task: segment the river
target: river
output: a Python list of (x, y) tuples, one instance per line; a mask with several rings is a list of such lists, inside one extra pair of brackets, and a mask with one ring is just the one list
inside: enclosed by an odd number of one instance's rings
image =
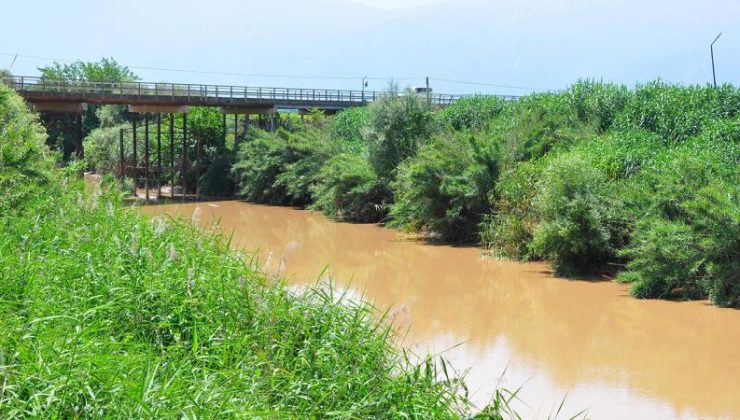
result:
[(231, 201), (145, 206), (144, 212), (192, 218), (205, 227), (217, 222), (222, 232), (233, 235), (233, 245), (256, 254), (270, 273), (279, 273), (295, 284), (313, 283), (323, 277), (331, 277), (338, 285), (388, 311), (402, 337), (400, 344), (418, 354), (430, 352), (445, 357), (458, 370), (467, 371), (466, 379), (473, 402), (484, 405), (499, 383), (512, 390), (521, 386), (520, 401), (513, 404), (524, 418), (547, 418), (565, 398), (563, 418), (586, 409), (590, 418), (740, 418), (740, 310), (720, 309), (703, 302), (678, 302), (631, 299), (626, 286), (608, 281), (554, 279), (548, 264), (501, 261), (483, 255), (478, 248), (428, 244), (414, 236), (376, 226), (333, 222), (317, 212)]

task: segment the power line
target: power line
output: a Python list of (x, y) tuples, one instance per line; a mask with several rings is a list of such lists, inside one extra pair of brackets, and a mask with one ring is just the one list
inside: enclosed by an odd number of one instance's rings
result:
[[(327, 76), (305, 75), (282, 75), (254, 73), (228, 72), (211, 71), (161, 67), (145, 66), (127, 65), (128, 68), (142, 70), (171, 72), (228, 76), (232, 76), (264, 78), (301, 79), (326, 80), (355, 80), (362, 79), (363, 76)], [(31, 59), (69, 63), (78, 61), (79, 60), (65, 59), (32, 55), (0, 52), (0, 55), (14, 56)], [(366, 78), (369, 80), (408, 80), (419, 79), (422, 77), (383, 77), (376, 76)]]
[[(127, 65), (128, 68), (139, 70), (155, 71), (210, 75), (246, 77), (255, 78), (294, 79), (315, 80), (361, 80), (364, 76), (328, 76), (306, 75), (281, 75), (256, 73), (226, 72), (199, 70), (176, 68), (145, 66)], [(533, 91), (536, 90), (549, 90), (541, 88), (509, 85), (480, 82), (431, 77), (429, 79), (435, 81), (469, 85)], [(0, 55), (11, 56), (15, 59), (20, 58), (68, 63), (79, 61), (80, 60), (67, 59), (33, 55), (16, 53), (0, 52)], [(390, 76), (385, 77), (373, 76), (365, 79), (370, 80), (422, 80), (425, 76), (394, 77)]]

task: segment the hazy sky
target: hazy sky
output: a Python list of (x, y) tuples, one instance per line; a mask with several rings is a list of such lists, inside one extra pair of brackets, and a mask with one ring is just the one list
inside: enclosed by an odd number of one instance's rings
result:
[[(50, 63), (46, 58), (96, 60), (105, 55), (129, 66), (145, 80), (295, 87), (359, 88), (363, 75), (370, 76), (370, 89), (383, 89), (391, 76), (403, 85), (424, 85), (424, 76), (431, 76), (434, 91), (452, 93), (525, 93), (531, 90), (560, 89), (583, 77), (633, 84), (659, 78), (672, 82), (705, 84), (712, 81), (709, 44), (720, 30), (725, 33), (716, 45), (717, 81), (740, 85), (740, 0), (291, 0), (131, 1), (111, 3), (98, 0), (32, 1), (3, 3), (0, 19), (0, 67), (10, 67), (16, 53), (20, 54), (11, 68), (14, 74), (36, 75), (36, 67)], [(151, 70), (146, 68), (164, 68), (199, 72)], [(465, 84), (445, 80), (481, 83)]]

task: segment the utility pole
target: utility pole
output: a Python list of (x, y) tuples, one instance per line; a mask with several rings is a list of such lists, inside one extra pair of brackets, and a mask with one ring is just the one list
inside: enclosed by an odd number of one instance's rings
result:
[(711, 44), (710, 47), (712, 65), (713, 79), (714, 87), (716, 90), (717, 86), (716, 76), (715, 67), (715, 63), (713, 50), (713, 46), (722, 35), (721, 31)]

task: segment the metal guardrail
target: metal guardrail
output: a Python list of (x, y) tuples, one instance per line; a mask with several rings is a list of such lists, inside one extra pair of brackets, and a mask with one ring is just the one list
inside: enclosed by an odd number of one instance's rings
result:
[[(40, 77), (20, 76), (2, 78), (2, 82), (22, 93), (53, 97), (74, 97), (120, 99), (124, 102), (133, 98), (166, 102), (205, 103), (212, 102), (225, 103), (237, 103), (251, 101), (274, 103), (294, 103), (303, 102), (313, 104), (325, 103), (352, 106), (375, 101), (388, 93), (375, 91), (263, 87), (193, 84), (137, 82), (103, 82), (59, 80)], [(440, 106), (448, 105), (464, 97), (474, 95), (458, 95), (434, 93), (429, 95), (432, 103)], [(507, 100), (517, 100), (517, 96), (491, 95)], [(402, 92), (398, 95), (403, 95), (408, 93)]]

